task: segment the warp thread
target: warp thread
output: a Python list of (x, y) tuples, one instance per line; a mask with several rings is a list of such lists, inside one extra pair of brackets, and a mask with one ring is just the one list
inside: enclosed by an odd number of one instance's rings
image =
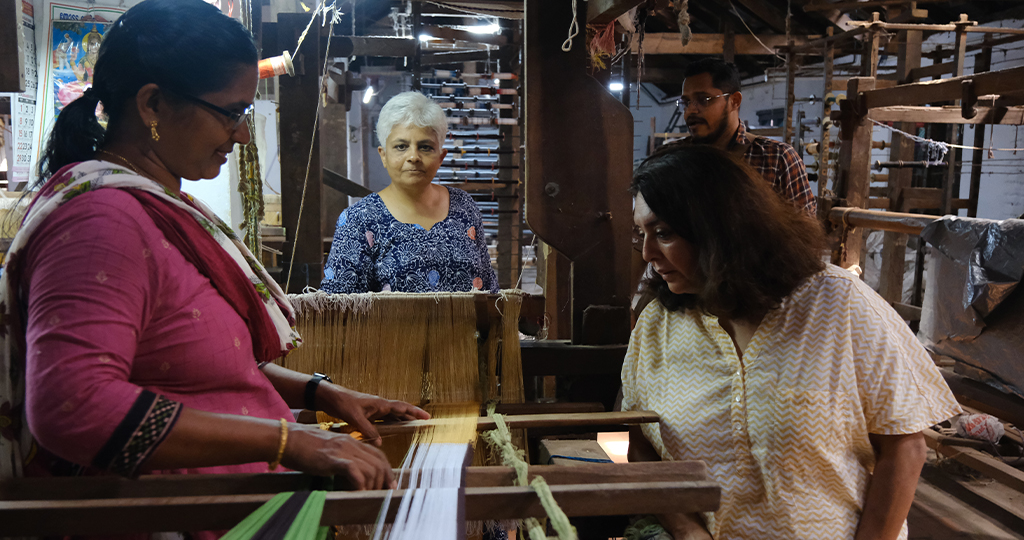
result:
[[(352, 389), (418, 404), (476, 402), (497, 399), (504, 403), (523, 403), (524, 396), (518, 322), (523, 297), (521, 291), (506, 291), (497, 299), (501, 320), (491, 320), (486, 340), (478, 340), (476, 306), (483, 293), (390, 293), (330, 294), (309, 289), (303, 294), (289, 296), (296, 313), (298, 331), (304, 338), (304, 345), (280, 360), (282, 366), (304, 373), (321, 372)], [(395, 467), (405, 455), (412, 438), (400, 435), (385, 438), (383, 449)], [(520, 430), (516, 430), (517, 442), (526, 441)]]

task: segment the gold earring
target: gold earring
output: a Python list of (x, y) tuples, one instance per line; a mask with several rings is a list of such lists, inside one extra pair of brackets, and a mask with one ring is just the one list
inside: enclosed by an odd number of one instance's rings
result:
[(155, 141), (159, 141), (160, 137), (157, 131), (157, 127), (158, 121), (154, 120), (150, 122), (151, 132), (151, 138)]

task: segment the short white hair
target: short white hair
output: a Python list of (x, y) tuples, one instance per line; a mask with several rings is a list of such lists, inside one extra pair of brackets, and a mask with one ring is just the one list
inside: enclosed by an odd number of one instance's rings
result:
[(413, 125), (423, 128), (431, 128), (437, 134), (438, 144), (443, 144), (447, 133), (448, 126), (446, 117), (442, 108), (430, 98), (418, 92), (409, 91), (400, 93), (391, 98), (382, 108), (376, 127), (376, 134), (381, 146), (385, 146), (392, 129), (397, 125)]

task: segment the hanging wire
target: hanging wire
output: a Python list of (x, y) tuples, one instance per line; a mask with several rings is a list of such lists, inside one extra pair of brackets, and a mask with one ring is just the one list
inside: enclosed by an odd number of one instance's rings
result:
[(749, 26), (740, 14), (733, 3), (730, 0), (730, 9), (732, 12), (740, 21), (757, 42), (767, 51), (777, 58), (785, 63), (788, 62), (786, 58), (778, 54), (774, 49), (769, 47), (762, 41), (758, 37)]

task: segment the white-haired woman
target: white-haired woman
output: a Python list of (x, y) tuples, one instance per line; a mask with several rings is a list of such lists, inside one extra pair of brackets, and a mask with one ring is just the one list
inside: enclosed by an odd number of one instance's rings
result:
[(469, 291), (473, 290), (497, 292), (496, 276), (491, 266), (479, 211), (471, 197), (461, 190), (432, 183), (433, 179), (447, 153), (441, 146), (448, 130), (444, 111), (429, 98), (417, 92), (403, 92), (390, 99), (381, 110), (376, 129), (377, 137), (384, 144), (377, 149), (392, 182), (378, 193), (371, 194), (343, 212), (339, 217), (321, 288), (328, 293)]

